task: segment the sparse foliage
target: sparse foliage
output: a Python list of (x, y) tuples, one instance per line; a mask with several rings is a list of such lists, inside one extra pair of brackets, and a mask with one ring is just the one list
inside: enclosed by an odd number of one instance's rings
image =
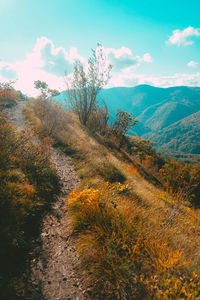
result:
[(164, 183), (166, 187), (171, 189), (172, 194), (176, 193), (185, 197), (192, 202), (197, 206), (200, 206), (199, 198), (200, 192), (200, 163), (192, 164), (184, 164), (171, 159), (168, 159), (167, 161), (160, 171), (160, 174), (162, 174), (162, 178)]
[[(47, 83), (43, 81), (37, 80), (38, 81), (34, 81), (34, 85), (36, 89), (40, 90), (41, 95), (40, 96), (43, 100), (47, 100), (47, 99), (49, 100), (56, 96), (59, 94), (59, 91), (54, 89), (49, 89), (49, 88)], [(49, 97), (50, 99), (48, 99)]]
[(115, 119), (115, 120), (111, 127), (112, 129), (113, 134), (117, 137), (119, 143), (119, 147), (123, 147), (122, 146), (127, 144), (127, 139), (126, 134), (129, 129), (134, 126), (139, 121), (132, 115), (134, 114), (123, 111), (120, 109), (118, 109)]

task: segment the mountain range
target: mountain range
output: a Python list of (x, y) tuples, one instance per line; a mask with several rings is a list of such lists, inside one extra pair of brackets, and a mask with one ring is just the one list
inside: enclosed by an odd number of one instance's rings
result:
[[(129, 88), (125, 87), (117, 87), (101, 90), (98, 96), (99, 102), (105, 101), (111, 114), (111, 120), (113, 120), (118, 109), (131, 113), (140, 121), (127, 133), (130, 135), (137, 135), (141, 137), (155, 142), (155, 147), (162, 152), (169, 153), (183, 154), (200, 155), (200, 87), (191, 87), (181, 86), (166, 88), (160, 88), (147, 85), (137, 85), (139, 86)], [(60, 94), (59, 99), (63, 99), (63, 93)]]
[(143, 138), (149, 139), (154, 142), (156, 147), (160, 150), (165, 152), (169, 150), (170, 152), (200, 154), (200, 87), (190, 87), (182, 86), (166, 88), (159, 88), (147, 85), (141, 85), (130, 88), (120, 87), (102, 90), (99, 95), (99, 99), (104, 99), (108, 106), (111, 112), (111, 116), (115, 115), (118, 108), (133, 114), (140, 122), (133, 128), (134, 129), (129, 131), (129, 135), (137, 135)]

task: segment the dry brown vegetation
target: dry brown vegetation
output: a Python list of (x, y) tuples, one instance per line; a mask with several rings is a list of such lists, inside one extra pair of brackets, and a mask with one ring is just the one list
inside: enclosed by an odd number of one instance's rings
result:
[[(52, 115), (60, 111), (62, 115), (62, 128), (52, 130), (50, 136), (55, 147), (59, 147), (64, 152), (72, 157), (74, 165), (82, 181), (79, 189), (73, 192), (68, 200), (68, 207), (71, 213), (71, 226), (74, 233), (78, 251), (81, 253), (83, 269), (87, 271), (88, 279), (95, 283), (96, 289), (99, 299), (198, 299), (200, 295), (200, 275), (199, 271), (200, 259), (199, 245), (200, 241), (200, 210), (190, 206), (184, 197), (180, 197), (177, 191), (166, 191), (155, 176), (156, 172), (154, 167), (154, 176), (148, 168), (153, 167), (152, 162), (158, 160), (157, 156), (147, 150), (149, 143), (142, 145), (143, 141), (134, 141), (134, 151), (129, 151), (129, 143), (126, 148), (120, 149), (116, 136), (104, 137), (98, 134), (91, 133), (87, 128), (81, 125), (77, 117), (72, 113), (64, 111), (60, 108), (51, 105)], [(26, 109), (25, 114), (29, 124), (44, 138), (42, 110), (40, 101), (31, 101)], [(140, 154), (136, 149), (140, 149)], [(144, 162), (143, 166), (140, 162)]]
[(0, 83), (0, 111), (3, 111), (5, 108), (9, 108), (17, 104), (19, 100), (24, 98), (25, 97), (21, 92), (17, 91), (13, 88), (14, 81), (9, 81), (11, 82)]

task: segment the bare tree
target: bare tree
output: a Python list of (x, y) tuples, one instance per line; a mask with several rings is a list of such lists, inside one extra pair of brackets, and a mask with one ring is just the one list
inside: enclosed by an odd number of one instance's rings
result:
[(97, 95), (100, 91), (107, 83), (110, 78), (111, 65), (108, 63), (102, 46), (98, 45), (96, 50), (92, 50), (92, 56), (88, 60), (88, 64), (86, 67), (81, 61), (76, 61), (74, 65), (74, 70), (72, 76), (72, 80), (66, 79), (67, 89), (67, 100), (70, 104), (73, 111), (78, 114), (79, 120), (84, 125), (86, 126), (91, 114), (96, 110), (98, 106)]

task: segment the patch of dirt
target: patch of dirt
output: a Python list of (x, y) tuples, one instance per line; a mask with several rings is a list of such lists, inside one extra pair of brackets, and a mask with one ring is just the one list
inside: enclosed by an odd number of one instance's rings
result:
[[(59, 178), (62, 185), (61, 193), (52, 204), (51, 209), (44, 217), (42, 221), (40, 235), (36, 241), (34, 241), (34, 248), (31, 254), (32, 259), (30, 263), (29, 290), (26, 300), (73, 300), (94, 299), (89, 296), (85, 287), (84, 286), (84, 274), (82, 274), (77, 270), (77, 266), (79, 263), (79, 256), (74, 245), (73, 239), (70, 233), (68, 212), (66, 206), (66, 200), (69, 193), (72, 190), (79, 184), (79, 180), (71, 165), (71, 159), (67, 156), (55, 149), (50, 149), (50, 157), (54, 164)], [(27, 130), (22, 112), (27, 102), (20, 102), (17, 106), (11, 109), (8, 113), (10, 122), (14, 124), (19, 130)]]

